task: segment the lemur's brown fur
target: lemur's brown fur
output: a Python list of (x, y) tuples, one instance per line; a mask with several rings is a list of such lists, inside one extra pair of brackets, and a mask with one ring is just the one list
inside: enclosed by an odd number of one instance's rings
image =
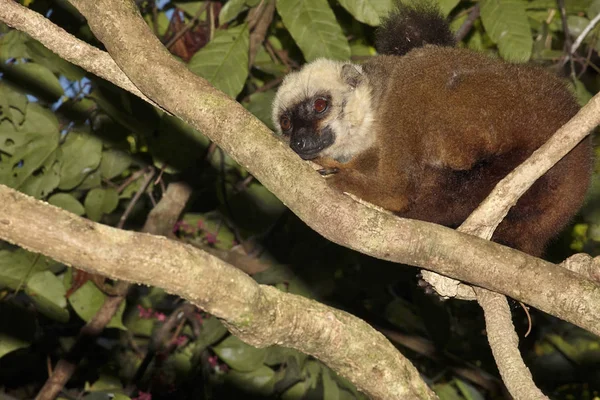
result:
[[(432, 4), (409, 6), (400, 4), (382, 25), (377, 34), (377, 47), (380, 54), (362, 65), (318, 59), (285, 78), (273, 103), (273, 118), (278, 130), (302, 158), (313, 160), (329, 170), (338, 172), (327, 178), (333, 186), (400, 215), (454, 227), (459, 226), (502, 178), (523, 161), (576, 113), (579, 107), (564, 81), (539, 67), (513, 64), (465, 49), (454, 48), (454, 40), (447, 22)], [(494, 234), (493, 240), (537, 256), (541, 255), (548, 241), (564, 227), (581, 206), (589, 183), (592, 166), (591, 139), (582, 142), (533, 185), (511, 210)]]
[[(324, 167), (338, 167), (340, 172), (329, 178), (334, 186), (402, 216), (458, 227), (490, 192), (497, 182), (524, 160), (577, 112), (579, 107), (563, 81), (540, 68), (511, 64), (463, 49), (427, 46), (413, 50), (403, 57), (381, 56), (362, 66), (370, 84), (382, 95), (373, 97), (373, 107), (376, 111), (372, 129), (377, 133), (375, 146), (346, 163), (324, 158), (314, 160)], [(511, 210), (494, 235), (493, 240), (535, 255), (540, 255), (548, 241), (560, 231), (581, 205), (589, 183), (592, 161), (590, 140), (586, 139), (533, 185)]]

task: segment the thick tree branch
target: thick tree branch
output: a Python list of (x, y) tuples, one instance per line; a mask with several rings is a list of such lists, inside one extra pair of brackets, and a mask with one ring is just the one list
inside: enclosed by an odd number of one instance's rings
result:
[[(600, 289), (589, 281), (552, 264), (495, 244), (454, 232), (446, 228), (420, 221), (401, 219), (364, 206), (333, 190), (305, 163), (274, 137), (268, 129), (242, 107), (198, 77), (168, 55), (129, 2), (101, 0), (93, 2), (73, 1), (87, 15), (92, 28), (124, 70), (135, 80), (137, 86), (167, 109), (201, 130), (256, 176), (260, 181), (311, 227), (332, 241), (381, 259), (425, 267), (442, 274), (505, 294), (600, 335)], [(11, 24), (2, 12), (10, 0), (0, 0), (0, 18)], [(584, 109), (594, 109), (599, 101), (592, 101)], [(63, 48), (49, 48), (64, 57)], [(585, 130), (588, 126), (578, 123), (573, 127)], [(104, 15), (104, 10), (111, 10), (110, 15)]]
[[(270, 286), (259, 285), (247, 275), (217, 258), (193, 247), (162, 237), (122, 230), (95, 223), (0, 185), (0, 237), (31, 251), (40, 252), (68, 265), (76, 263), (79, 268), (116, 279), (160, 287), (171, 293), (176, 293), (199, 307), (224, 320), (231, 332), (246, 342), (259, 347), (277, 344), (293, 348), (316, 357), (350, 380), (373, 399), (435, 399), (436, 397), (421, 379), (417, 370), (395, 348), (384, 336), (356, 317), (305, 298), (282, 292)], [(365, 343), (370, 344), (369, 351), (365, 351)]]

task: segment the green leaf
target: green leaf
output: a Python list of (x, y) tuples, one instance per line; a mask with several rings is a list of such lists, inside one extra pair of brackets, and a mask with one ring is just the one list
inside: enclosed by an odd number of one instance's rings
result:
[(28, 50), (31, 59), (55, 73), (64, 75), (68, 80), (75, 81), (82, 79), (85, 75), (85, 71), (61, 58), (53, 52), (48, 49), (36, 40), (31, 39), (26, 42)]
[(0, 303), (0, 331), (0, 357), (18, 349), (29, 346), (35, 339), (39, 332), (39, 325), (35, 314), (24, 308), (11, 302), (4, 301)]
[(65, 297), (66, 292), (62, 281), (49, 271), (42, 271), (34, 274), (28, 280), (25, 289), (25, 293), (29, 295), (35, 304), (37, 309), (43, 314), (52, 319), (62, 322), (67, 322), (69, 319), (69, 313), (66, 308), (67, 304)]
[(12, 58), (16, 59), (29, 58), (28, 50), (26, 44), (29, 39), (29, 35), (14, 29), (0, 37), (0, 63), (4, 64), (8, 60)]
[(151, 13), (147, 13), (144, 15), (144, 19), (149, 26), (153, 32), (157, 31), (159, 36), (164, 36), (169, 28), (170, 21), (165, 12), (158, 12), (157, 17), (157, 29), (155, 28), (154, 23), (154, 19)]
[[(205, 5), (205, 1), (197, 1), (193, 2), (177, 2), (175, 3), (176, 7), (182, 10), (190, 16), (195, 16), (201, 8)], [(198, 17), (202, 17), (202, 15), (206, 15), (206, 8), (204, 12)], [(202, 20), (205, 18), (200, 18), (198, 19)]]
[(249, 8), (248, 7), (245, 0), (230, 0), (223, 6), (219, 14), (219, 24), (223, 25), (237, 17), (240, 13)]
[(306, 394), (308, 390), (307, 384), (303, 381), (297, 383), (283, 393), (281, 397), (282, 400), (300, 400), (304, 399)]
[(62, 163), (59, 189), (64, 190), (71, 190), (83, 182), (84, 178), (97, 168), (100, 164), (102, 152), (102, 141), (94, 135), (88, 133), (71, 131), (67, 135), (66, 141), (61, 145), (62, 153)]
[[(88, 281), (73, 293), (68, 300), (70, 304), (79, 317), (88, 322), (93, 318), (104, 303), (106, 295), (90, 281)], [(127, 330), (127, 329), (122, 322), (123, 313), (125, 309), (125, 301), (123, 301), (117, 311), (108, 324), (107, 327), (112, 328), (117, 328), (123, 330)]]
[(111, 179), (122, 174), (132, 163), (132, 157), (128, 154), (120, 150), (114, 149), (110, 149), (102, 152), (102, 158), (100, 164), (100, 170), (103, 178), (107, 179)]
[(248, 65), (249, 33), (247, 23), (237, 27), (225, 30), (218, 30), (212, 40), (192, 57), (188, 66), (191, 71), (207, 79), (213, 86), (234, 98), (241, 92), (248, 74)]
[(44, 136), (48, 139), (56, 140), (58, 143), (59, 137), (59, 125), (58, 120), (52, 111), (36, 103), (29, 103), (26, 109), (26, 118), (19, 130), (26, 133), (33, 133), (40, 136)]
[(40, 91), (45, 95), (52, 99), (58, 99), (64, 94), (64, 90), (57, 77), (52, 71), (45, 66), (32, 62), (20, 62), (10, 65), (4, 65), (3, 67), (7, 73), (17, 77), (25, 82), (28, 87), (35, 88), (36, 91)]
[(381, 18), (389, 14), (394, 4), (392, 0), (339, 0), (340, 4), (359, 21), (372, 26), (378, 26), (381, 22)]
[(42, 198), (46, 196), (57, 187), (60, 179), (59, 173), (60, 169), (60, 151), (58, 147), (58, 136), (47, 138), (45, 137), (32, 140), (22, 145), (14, 151), (12, 157), (0, 160), (0, 181), (5, 184), (37, 198)]
[(100, 187), (102, 182), (102, 178), (101, 173), (99, 169), (97, 169), (97, 170), (90, 173), (77, 188), (79, 190), (84, 190), (96, 188)]
[(58, 193), (47, 199), (48, 203), (66, 210), (79, 216), (85, 214), (85, 210), (83, 206), (75, 197), (70, 194), (66, 193)]
[(0, 250), (0, 287), (7, 287), (13, 290), (17, 290), (20, 286), (24, 285), (27, 279), (35, 273), (47, 270), (54, 262), (47, 258), (22, 249), (18, 249), (13, 251), (5, 250)]
[(10, 336), (1, 332), (0, 333), (0, 358), (11, 352), (12, 352), (21, 348), (25, 348), (30, 346), (31, 342), (15, 337)]
[(533, 41), (529, 24), (525, 11), (525, 3), (520, 0), (482, 0), (480, 4), (480, 11), (483, 24), (486, 31), (491, 38), (497, 45), (499, 50), (500, 56), (506, 60), (514, 62), (525, 62), (529, 60), (532, 52)]
[(87, 217), (94, 221), (99, 221), (103, 214), (114, 211), (118, 205), (119, 197), (117, 191), (112, 188), (102, 189), (104, 188), (95, 188), (88, 193), (84, 201), (84, 205)]
[(586, 13), (588, 17), (588, 18), (593, 19), (594, 17), (600, 13), (600, 0), (593, 0), (591, 4), (589, 6)]
[(101, 391), (97, 392), (93, 392), (82, 397), (82, 400), (130, 400), (130, 398), (124, 394), (114, 391)]
[(485, 400), (485, 398), (482, 393), (481, 393), (473, 386), (466, 382), (459, 379), (454, 379), (454, 382), (466, 400)]
[(268, 91), (255, 93), (250, 96), (247, 102), (243, 103), (244, 107), (271, 129), (273, 130), (274, 128), (272, 121), (271, 113), (273, 100), (276, 92), (273, 89)]
[[(8, 118), (12, 122), (17, 125), (19, 125), (23, 122), (28, 102), (27, 98), (24, 94), (17, 90), (12, 86), (0, 81), (0, 119)], [(4, 145), (0, 142), (0, 146)]]
[(220, 359), (229, 365), (232, 369), (243, 372), (248, 372), (256, 370), (262, 366), (266, 355), (267, 350), (264, 348), (260, 349), (249, 345), (243, 342), (235, 336), (231, 335), (216, 346), (213, 349)]
[(254, 370), (247, 372), (243, 372), (232, 370), (227, 375), (227, 379), (239, 387), (249, 392), (265, 396), (269, 396), (273, 394), (275, 372), (270, 368), (263, 365)]
[(437, 0), (440, 10), (443, 16), (447, 17), (451, 12), (460, 2), (460, 0)]
[(322, 372), (322, 376), (324, 399), (330, 400), (335, 400), (339, 399), (340, 393), (339, 387), (336, 382), (332, 377), (329, 370), (327, 368), (323, 368)]
[(572, 15), (567, 17), (567, 23), (569, 27), (569, 32), (572, 37), (576, 37), (580, 35), (589, 24), (590, 20), (584, 17)]
[(584, 106), (593, 96), (592, 95), (587, 89), (583, 83), (578, 79), (577, 78), (574, 82), (574, 86), (572, 89), (580, 106)]
[(215, 317), (211, 316), (203, 321), (201, 329), (200, 334), (196, 340), (197, 349), (201, 348), (205, 348), (215, 343), (222, 338), (228, 332), (224, 325)]
[(349, 45), (331, 9), (326, 1), (320, 0), (289, 0), (277, 2), (277, 10), (284, 24), (303, 53), (306, 60), (310, 62), (320, 57), (339, 60), (347, 60), (350, 55)]

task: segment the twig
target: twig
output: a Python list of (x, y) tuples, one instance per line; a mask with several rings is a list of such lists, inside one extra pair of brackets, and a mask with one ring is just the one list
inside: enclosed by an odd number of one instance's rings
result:
[(166, 48), (169, 49), (187, 32), (196, 24), (201, 14), (207, 9), (211, 2), (207, 2), (201, 6), (190, 21), (181, 29), (177, 32), (175, 34), (165, 45)]
[(456, 41), (459, 42), (464, 39), (471, 29), (475, 21), (480, 15), (480, 7), (477, 3), (472, 9), (469, 14), (465, 21), (458, 30), (455, 35)]

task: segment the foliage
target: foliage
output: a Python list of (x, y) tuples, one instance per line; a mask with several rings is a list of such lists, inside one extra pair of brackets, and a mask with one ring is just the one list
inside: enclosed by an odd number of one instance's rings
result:
[[(304, 227), (281, 202), (199, 132), (56, 56), (25, 34), (0, 25), (0, 182), (81, 216), (114, 226), (124, 217), (126, 229), (139, 229), (167, 183), (185, 179), (195, 188), (195, 199), (174, 229), (180, 239), (199, 247), (243, 253), (260, 267), (252, 272), (256, 281), (336, 305), (394, 333), (389, 336), (412, 359), (442, 399), (502, 398), (483, 330), (482, 318), (475, 306), (452, 301), (442, 305), (416, 287), (415, 270), (380, 262), (331, 244)], [(278, 347), (256, 349), (231, 336), (217, 319), (196, 310), (166, 340), (141, 377), (135, 375), (154, 335), (179, 304), (177, 299), (155, 288), (135, 288), (113, 318), (66, 389), (74, 397), (85, 391), (84, 399), (107, 398), (219, 398), (246, 393), (244, 398), (284, 398), (363, 399), (354, 387), (318, 361), (298, 352)], [(393, 6), (393, 0), (277, 0), (272, 21), (264, 17), (270, 1), (249, 0), (137, 2), (146, 21), (175, 56), (188, 63), (189, 68), (238, 101), (271, 128), (270, 107), (278, 83), (286, 73), (319, 56), (360, 62), (374, 54), (373, 31)], [(5, 244), (0, 250), (0, 374), (1, 389), (19, 398), (32, 398), (46, 377), (46, 356), (53, 364), (70, 349), (84, 321), (89, 321), (104, 302), (110, 283), (96, 284), (71, 269), (46, 258)], [(566, 0), (567, 37), (555, 0), (436, 0), (455, 32), (470, 20), (476, 6), (481, 11), (460, 45), (514, 62), (535, 62), (566, 73), (582, 105), (598, 90), (599, 27), (592, 28), (570, 60), (565, 50), (600, 11), (600, 0)], [(537, 380), (553, 398), (591, 398), (600, 387), (597, 375), (580, 375), (600, 360), (598, 338), (533, 311), (534, 331), (521, 345)], [(600, 243), (599, 182), (595, 177), (589, 202), (575, 224), (551, 250), (551, 256), (562, 257), (572, 248), (596, 255)], [(61, 2), (33, 0), (26, 4), (87, 42), (98, 46), (89, 29), (72, 9)], [(151, 166), (160, 178), (143, 188), (144, 171)], [(514, 312), (520, 336), (526, 330), (525, 317), (519, 308)], [(266, 20), (265, 37), (255, 37)], [(134, 393), (125, 389), (131, 382), (138, 388)]]

